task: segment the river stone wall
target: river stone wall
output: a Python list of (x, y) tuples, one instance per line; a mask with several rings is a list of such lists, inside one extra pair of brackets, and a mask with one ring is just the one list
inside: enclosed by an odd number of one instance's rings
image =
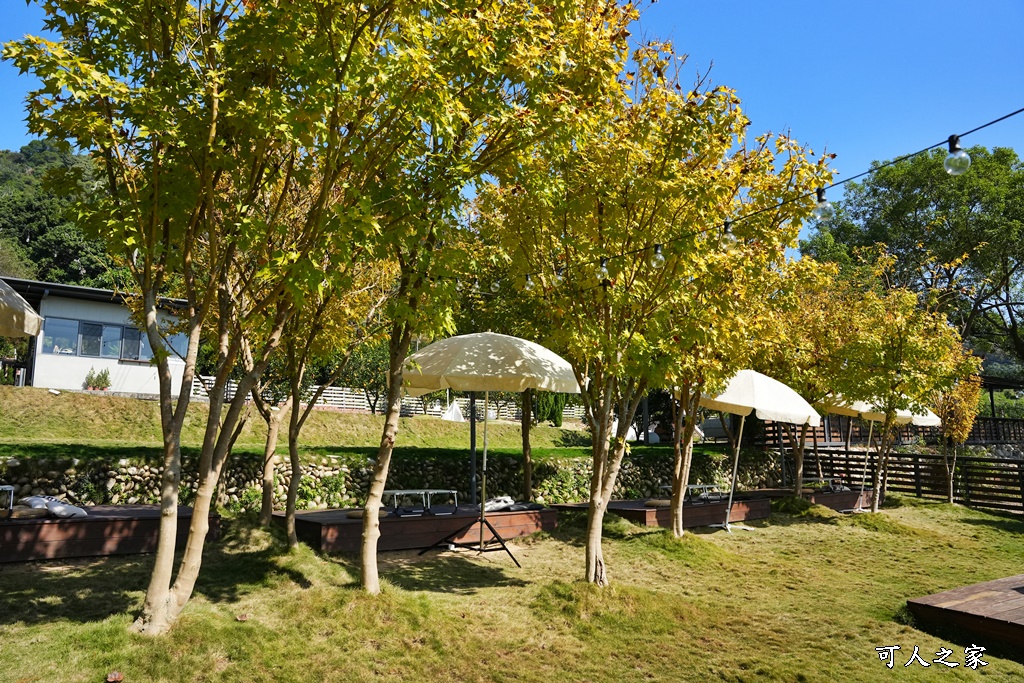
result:
[[(10, 459), (0, 462), (0, 484), (15, 485), (17, 498), (29, 495), (52, 495), (82, 506), (101, 504), (158, 504), (161, 466), (157, 459), (81, 460), (70, 458), (48, 459)], [(373, 460), (356, 455), (318, 457), (312, 462), (304, 463), (298, 507), (304, 509), (356, 507), (364, 504), (372, 474)], [(468, 457), (395, 453), (392, 459), (387, 488), (453, 488), (459, 491), (460, 501), (470, 501), (470, 470)], [(589, 458), (558, 458), (535, 461), (533, 480), (534, 500), (548, 504), (588, 500), (591, 468)], [(622, 464), (615, 493), (616, 498), (668, 497), (673, 465), (670, 449), (629, 454)], [(218, 504), (233, 510), (258, 510), (260, 503), (261, 457), (247, 454), (233, 456), (227, 465), (218, 491)], [(523, 477), (521, 456), (489, 455), (488, 460), (487, 497), (506, 495), (522, 499)], [(740, 466), (740, 486), (746, 488), (775, 485), (778, 480), (778, 466), (771, 453), (744, 450)], [(690, 482), (726, 484), (731, 464), (724, 456), (695, 455)], [(182, 466), (181, 504), (192, 504), (197, 486), (194, 460), (186, 456)], [(275, 508), (283, 509), (292, 470), (285, 459), (275, 465)]]

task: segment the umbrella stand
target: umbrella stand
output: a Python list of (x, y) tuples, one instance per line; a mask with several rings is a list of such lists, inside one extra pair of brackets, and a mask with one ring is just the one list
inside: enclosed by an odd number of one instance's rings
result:
[(857, 505), (854, 509), (841, 510), (841, 512), (845, 512), (858, 513), (867, 511), (859, 505), (864, 493), (867, 469), (871, 454), (871, 445), (874, 421), (869, 421), (869, 432), (865, 455), (865, 462), (862, 472), (860, 492), (858, 496)]
[(741, 529), (753, 531), (752, 527), (741, 525), (730, 525), (731, 509), (738, 476), (738, 463), (745, 421), (745, 415), (741, 417), (741, 421), (735, 449), (734, 462), (730, 492), (724, 524), (709, 525), (713, 527), (722, 528), (731, 533), (733, 527)]
[[(487, 432), (489, 405), (489, 392), (485, 390), (483, 445), (481, 476), (481, 492), (480, 513), (477, 518), (432, 545), (422, 549), (418, 555), (422, 555), (436, 547), (442, 546), (447, 547), (454, 546), (467, 548), (483, 552), (505, 551), (511, 558), (518, 568), (522, 566), (507, 546), (502, 536), (486, 518), (486, 509), (487, 448), (488, 448)], [(462, 534), (476, 524), (480, 525), (479, 544), (455, 542), (454, 539)], [(490, 547), (484, 542), (484, 526), (488, 528), (493, 536), (494, 546)], [(471, 414), (475, 416), (475, 411), (471, 410)]]

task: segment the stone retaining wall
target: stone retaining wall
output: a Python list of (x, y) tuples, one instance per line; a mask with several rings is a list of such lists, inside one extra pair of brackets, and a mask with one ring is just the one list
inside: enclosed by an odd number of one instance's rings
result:
[[(153, 503), (159, 502), (160, 465), (157, 460), (84, 461), (70, 458), (23, 460), (12, 458), (0, 464), (0, 483), (17, 486), (16, 496), (53, 495), (79, 505)], [(374, 461), (357, 455), (317, 457), (314, 462), (305, 463), (299, 498), (299, 509), (360, 506), (365, 502)], [(404, 452), (393, 455), (387, 488), (457, 488), (461, 500), (469, 501), (470, 477), (468, 458)], [(534, 499), (543, 503), (577, 502), (589, 499), (590, 458), (560, 458), (535, 461), (533, 483)], [(615, 498), (667, 497), (668, 493), (662, 488), (671, 484), (672, 456), (668, 449), (627, 455), (618, 478)], [(260, 503), (261, 457), (247, 454), (233, 456), (226, 467), (218, 493), (218, 504), (237, 510), (258, 510)], [(506, 495), (522, 499), (522, 457), (491, 454), (488, 458), (487, 497)], [(777, 480), (777, 465), (772, 454), (754, 451), (742, 454), (740, 472), (741, 487), (773, 486)], [(696, 456), (691, 474), (691, 482), (726, 484), (730, 464), (724, 456)], [(286, 460), (275, 466), (275, 507), (283, 510), (291, 469)], [(197, 487), (194, 462), (184, 458), (181, 503), (191, 504)]]

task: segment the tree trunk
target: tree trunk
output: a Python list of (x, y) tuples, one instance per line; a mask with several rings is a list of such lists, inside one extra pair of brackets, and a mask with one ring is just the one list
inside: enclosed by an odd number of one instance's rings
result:
[(804, 454), (806, 443), (806, 439), (809, 428), (808, 424), (803, 424), (800, 429), (799, 440), (795, 439), (795, 428), (790, 427), (791, 440), (794, 442), (793, 448), (794, 462), (794, 491), (793, 495), (798, 498), (802, 495), (804, 463)]
[(522, 401), (522, 411), (521, 426), (523, 449), (523, 468), (524, 476), (523, 499), (526, 503), (532, 500), (532, 456), (530, 440), (530, 432), (532, 424), (532, 405), (533, 389), (528, 389), (523, 392)]
[[(178, 510), (181, 470), (180, 432), (190, 400), (201, 329), (195, 317), (190, 317), (189, 345), (186, 355), (183, 377), (176, 404), (172, 399), (172, 376), (165, 356), (157, 356), (157, 371), (160, 397), (159, 402), (163, 443), (163, 468), (161, 477), (160, 502), (161, 507), (157, 547), (152, 571), (141, 615), (133, 624), (133, 630), (148, 635), (158, 635), (167, 631), (174, 621), (170, 613), (171, 589), (178, 524)], [(154, 349), (159, 338), (156, 294), (152, 289), (144, 287), (146, 330)]]
[[(591, 495), (588, 517), (587, 539), (585, 551), (586, 561), (585, 577), (588, 582), (601, 586), (609, 586), (610, 579), (603, 557), (601, 540), (603, 519), (611, 497), (626, 448), (626, 437), (646, 387), (642, 382), (623, 391), (623, 396), (616, 407), (612, 400), (616, 387), (614, 381), (609, 381), (602, 392), (600, 400), (586, 399), (588, 418), (593, 432)], [(612, 415), (617, 406), (619, 420), (613, 444), (609, 445), (609, 434), (612, 423)], [(582, 388), (582, 377), (578, 376)]]
[(873, 473), (872, 483), (871, 512), (878, 512), (882, 498), (883, 493), (881, 480), (883, 471), (887, 465), (888, 457), (888, 452), (891, 446), (892, 438), (893, 416), (887, 413), (882, 429), (882, 433), (878, 448), (876, 452), (876, 467)]
[(591, 499), (588, 509), (586, 545), (585, 549), (586, 557), (586, 581), (603, 587), (609, 584), (609, 578), (603, 558), (602, 543), (603, 520), (606, 509), (602, 498), (599, 494), (595, 496), (592, 491)]
[(379, 525), (379, 514), (398, 428), (401, 405), (404, 360), (410, 347), (411, 331), (408, 326), (395, 325), (392, 330), (390, 346), (389, 381), (386, 418), (364, 513), (361, 549), (361, 581), (364, 590), (371, 594), (379, 594), (381, 590), (377, 562), (377, 545), (380, 534)]
[(297, 549), (298, 543), (295, 520), (298, 493), (302, 475), (302, 469), (296, 442), (290, 435), (288, 441), (290, 466), (291, 470), (287, 494), (285, 515), (287, 540), (290, 549)]
[(273, 513), (273, 506), (275, 489), (274, 484), (274, 471), (277, 460), (276, 451), (281, 423), (284, 413), (290, 409), (291, 403), (291, 397), (281, 406), (279, 411), (270, 411), (270, 416), (267, 422), (268, 429), (263, 460), (262, 483), (262, 499), (258, 522), (262, 526), (266, 527), (271, 524)]
[(699, 404), (700, 396), (699, 389), (691, 394), (690, 385), (684, 385), (681, 394), (684, 403), (673, 410), (674, 461), (671, 505), (674, 536), (681, 537), (685, 534), (684, 527), (684, 501), (692, 463), (693, 441), (696, 425), (696, 408)]

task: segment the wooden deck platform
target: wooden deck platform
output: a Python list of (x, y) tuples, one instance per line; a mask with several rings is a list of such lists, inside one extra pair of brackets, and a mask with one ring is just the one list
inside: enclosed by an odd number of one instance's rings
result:
[[(808, 500), (813, 504), (819, 504), (837, 511), (854, 509), (858, 507), (865, 508), (870, 508), (872, 489), (867, 489), (861, 494), (859, 488), (849, 491), (827, 492), (816, 492), (808, 490), (803, 491), (802, 497)], [(745, 495), (752, 495), (763, 496), (771, 499), (784, 498), (792, 495), (793, 488), (757, 489), (744, 492)]]
[[(479, 513), (479, 507), (461, 506), (457, 509), (447, 506), (432, 509), (453, 514), (425, 514), (418, 516), (398, 516), (391, 514), (380, 519), (379, 550), (404, 550), (430, 547), (446, 536), (471, 522)], [(299, 539), (313, 548), (325, 552), (358, 552), (360, 548), (363, 519), (348, 517), (349, 510), (329, 509), (296, 512), (296, 532)], [(553, 531), (557, 525), (557, 511), (548, 508), (543, 510), (488, 512), (487, 519), (506, 541), (540, 531)], [(474, 525), (466, 532), (455, 538), (457, 542), (479, 542), (479, 525)], [(274, 513), (274, 522), (283, 526), (285, 513)], [(485, 527), (484, 542), (493, 539), (493, 535)]]
[[(101, 505), (86, 508), (88, 517), (65, 519), (13, 519), (0, 522), (0, 563), (155, 552), (159, 533), (160, 509), (157, 505)], [(192, 513), (191, 507), (179, 506), (177, 544), (182, 548), (187, 538)], [(210, 518), (210, 529), (207, 539), (218, 537), (220, 528), (220, 517), (214, 514)]]
[[(645, 500), (615, 500), (610, 502), (608, 511), (640, 525), (672, 528), (671, 507), (648, 507)], [(690, 504), (684, 504), (683, 517), (684, 529), (723, 523), (726, 515), (727, 501)], [(730, 521), (735, 522), (767, 518), (770, 514), (770, 500), (765, 496), (746, 499), (734, 499)], [(564, 504), (552, 506), (558, 509), (587, 509), (588, 502)]]
[[(908, 608), (919, 621), (965, 631), (981, 639), (986, 639), (1008, 646), (1019, 652), (1024, 648), (1024, 574), (962, 587), (907, 601)], [(978, 644), (988, 646), (989, 640)]]

